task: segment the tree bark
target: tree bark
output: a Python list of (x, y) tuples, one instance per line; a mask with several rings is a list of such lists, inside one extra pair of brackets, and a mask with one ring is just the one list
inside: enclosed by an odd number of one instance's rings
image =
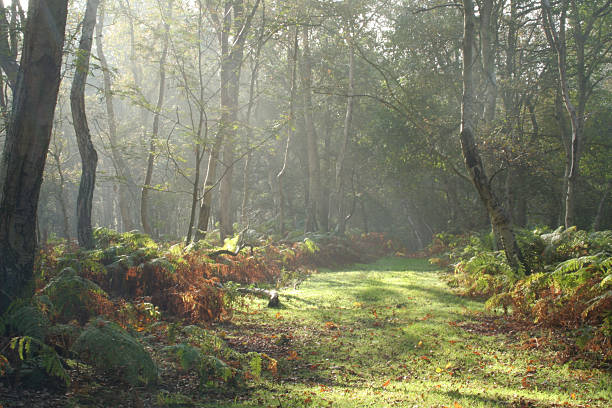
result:
[(20, 66), (15, 87), (11, 116), (0, 165), (0, 315), (4, 312), (12, 300), (28, 292), (28, 283), (32, 276), (36, 245), (36, 215), (43, 172), (52, 130), (54, 113), (60, 81), (60, 75), (67, 11), (67, 0), (29, 0), (28, 23), (26, 28)]
[(82, 26), (82, 32), (76, 59), (75, 72), (70, 95), (71, 106), (73, 122), (79, 151), (81, 157), (82, 169), (77, 202), (77, 237), (80, 246), (89, 249), (94, 248), (94, 244), (91, 217), (93, 196), (95, 187), (96, 171), (98, 157), (92, 142), (85, 109), (84, 93), (89, 69), (93, 32), (95, 25), (99, 0), (88, 0)]
[(474, 23), (474, 6), (472, 0), (463, 0), (464, 14), (463, 65), (463, 93), (461, 107), (461, 123), (460, 138), (463, 155), (467, 170), (483, 204), (487, 210), (491, 223), (500, 235), (501, 242), (509, 264), (513, 269), (518, 270), (522, 268), (529, 274), (529, 266), (525, 263), (516, 241), (513, 231), (506, 213), (494, 195), (475, 141), (476, 116), (476, 105), (474, 96), (473, 75), (474, 58), (473, 49), (475, 32)]

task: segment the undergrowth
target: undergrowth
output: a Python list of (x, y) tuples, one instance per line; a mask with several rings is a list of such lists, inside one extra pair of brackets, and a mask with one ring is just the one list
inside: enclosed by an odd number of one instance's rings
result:
[[(16, 300), (0, 319), (0, 383), (5, 379), (15, 386), (26, 383), (35, 388), (45, 387), (70, 388), (71, 380), (85, 372), (136, 386), (155, 383), (158, 378), (158, 365), (173, 365), (178, 371), (197, 376), (202, 388), (237, 387), (266, 375), (275, 376), (277, 371), (277, 361), (264, 353), (239, 353), (228, 347), (224, 340), (209, 333), (200, 325), (229, 320), (244, 298), (237, 289), (243, 286), (259, 285), (265, 288), (291, 286), (295, 287), (318, 267), (366, 261), (390, 250), (390, 244), (379, 234), (354, 235), (351, 239), (330, 234), (294, 234), (293, 239), (278, 244), (251, 234), (248, 247), (234, 256), (215, 256), (209, 255), (219, 249), (234, 251), (243, 237), (238, 235), (221, 243), (212, 239), (197, 244), (159, 243), (136, 231), (121, 234), (103, 227), (94, 230), (95, 250), (83, 250), (71, 243), (60, 242), (47, 246), (40, 251), (35, 268), (35, 295), (30, 299)], [(169, 393), (160, 393), (158, 400), (167, 401), (173, 398)], [(41, 381), (32, 381), (33, 372)]]
[(575, 347), (579, 350), (593, 353), (596, 358), (608, 363), (612, 361), (612, 231), (586, 232), (573, 227), (566, 229), (561, 227), (554, 231), (548, 231), (544, 229), (522, 230), (517, 233), (518, 242), (532, 272), (528, 277), (523, 272), (515, 272), (508, 264), (502, 251), (494, 250), (491, 234), (453, 235), (440, 233), (429, 247), (430, 263), (447, 268), (453, 273), (449, 276), (449, 283), (462, 289), (465, 295), (487, 298), (486, 308), (491, 312), (499, 310), (542, 327), (561, 328), (570, 333)]

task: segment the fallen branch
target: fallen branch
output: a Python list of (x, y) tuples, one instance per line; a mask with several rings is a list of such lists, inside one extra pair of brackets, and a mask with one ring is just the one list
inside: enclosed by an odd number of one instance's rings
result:
[(250, 294), (258, 297), (268, 299), (268, 307), (275, 308), (280, 307), (280, 302), (277, 290), (269, 290), (258, 288), (238, 288), (237, 292), (246, 294)]
[(252, 256), (254, 253), (254, 246), (250, 244), (242, 244), (237, 247), (237, 248), (235, 252), (225, 249), (218, 250), (207, 254), (208, 258), (215, 258), (220, 255), (224, 255), (237, 256), (243, 248), (249, 247)]

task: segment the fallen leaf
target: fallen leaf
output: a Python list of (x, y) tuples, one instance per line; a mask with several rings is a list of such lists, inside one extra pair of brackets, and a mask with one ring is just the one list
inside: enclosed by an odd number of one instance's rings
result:
[(382, 384), (382, 387), (386, 387), (390, 384), (391, 380), (392, 379), (388, 379), (387, 381)]
[(338, 329), (338, 327), (334, 322), (330, 321), (329, 321), (325, 323), (325, 325), (326, 329), (330, 330), (334, 330)]
[(454, 408), (462, 408), (462, 407), (458, 402), (454, 402)]
[(290, 351), (289, 352), (289, 358), (288, 356), (287, 360), (296, 360), (296, 361), (301, 359), (301, 357), (299, 357), (296, 351), (292, 350)]

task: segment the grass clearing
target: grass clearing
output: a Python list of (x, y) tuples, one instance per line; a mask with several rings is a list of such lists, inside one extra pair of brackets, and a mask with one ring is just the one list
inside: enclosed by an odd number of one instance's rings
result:
[(281, 291), (282, 309), (267, 309), (263, 300), (253, 299), (231, 323), (217, 326), (216, 331), (224, 336), (232, 346), (263, 352), (278, 360), (278, 375), (266, 374), (249, 384), (247, 392), (230, 399), (222, 398), (197, 406), (224, 407), (393, 407), (609, 407), (612, 400), (612, 377), (611, 372), (590, 368), (587, 362), (575, 361), (563, 364), (557, 362), (555, 350), (532, 340), (545, 337), (539, 332), (501, 332), (496, 327), (503, 326), (503, 319), (482, 318), (483, 302), (456, 296), (440, 278), (439, 273), (424, 260), (384, 258), (370, 265), (359, 264), (340, 270), (323, 270), (312, 276), (297, 288)]

